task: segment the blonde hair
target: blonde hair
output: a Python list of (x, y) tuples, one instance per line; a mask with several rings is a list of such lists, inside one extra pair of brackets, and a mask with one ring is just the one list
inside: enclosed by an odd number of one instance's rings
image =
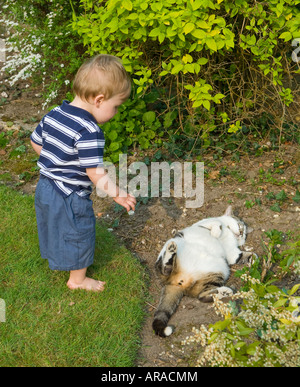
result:
[(114, 56), (106, 54), (100, 54), (87, 60), (79, 69), (75, 77), (73, 84), (73, 92), (82, 99), (88, 101), (89, 98), (93, 98), (98, 95), (103, 94), (106, 100), (111, 98), (116, 95), (124, 95), (124, 97), (128, 97), (131, 90), (131, 80), (120, 59)]

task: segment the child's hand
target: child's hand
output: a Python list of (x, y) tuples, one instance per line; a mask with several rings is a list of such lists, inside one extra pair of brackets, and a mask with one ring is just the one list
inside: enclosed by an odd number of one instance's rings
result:
[(131, 210), (132, 208), (133, 212), (135, 209), (136, 201), (135, 197), (129, 194), (126, 196), (118, 196), (112, 199), (114, 200), (114, 201), (125, 208), (126, 208), (127, 212)]

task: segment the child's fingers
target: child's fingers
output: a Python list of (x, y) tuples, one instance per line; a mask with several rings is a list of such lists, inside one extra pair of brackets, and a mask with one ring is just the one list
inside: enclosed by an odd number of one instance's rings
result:
[(135, 206), (136, 202), (134, 201), (132, 201), (128, 200), (127, 202), (133, 211), (134, 209), (135, 211)]
[(136, 203), (136, 199), (133, 195), (129, 194), (128, 193), (128, 198), (132, 199), (134, 203)]
[(133, 196), (129, 194), (127, 197), (127, 202), (133, 210), (135, 210), (136, 200), (137, 199)]

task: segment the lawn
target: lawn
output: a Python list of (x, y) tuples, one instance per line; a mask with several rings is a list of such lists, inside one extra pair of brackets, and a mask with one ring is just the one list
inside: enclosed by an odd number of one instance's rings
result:
[(81, 290), (71, 291), (66, 287), (68, 272), (51, 271), (48, 267), (48, 262), (40, 258), (34, 208), (34, 198), (0, 185), (1, 216), (0, 221), (0, 298), (6, 302), (6, 321), (0, 324), (0, 367), (33, 366), (67, 367), (72, 366), (115, 367), (134, 366), (139, 346), (139, 334), (144, 317), (145, 273), (139, 262), (124, 247), (119, 245), (114, 236), (103, 226), (97, 225), (95, 261), (88, 271), (89, 276), (106, 281), (106, 287), (103, 293), (86, 292)]

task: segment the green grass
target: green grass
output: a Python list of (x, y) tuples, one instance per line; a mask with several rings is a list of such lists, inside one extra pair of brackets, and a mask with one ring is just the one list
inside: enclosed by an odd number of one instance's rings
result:
[(0, 323), (0, 366), (37, 366), (66, 367), (70, 366), (119, 367), (134, 365), (139, 345), (139, 334), (144, 317), (145, 273), (139, 262), (123, 247), (119, 245), (114, 236), (103, 227), (97, 225), (96, 249), (94, 263), (88, 270), (88, 276), (106, 281), (106, 287), (103, 293), (86, 292), (81, 290), (71, 291), (66, 287), (68, 272), (51, 271), (48, 267), (48, 262), (40, 257), (34, 207), (34, 197), (24, 196), (0, 184), (0, 298), (4, 299), (6, 306), (6, 322)]

